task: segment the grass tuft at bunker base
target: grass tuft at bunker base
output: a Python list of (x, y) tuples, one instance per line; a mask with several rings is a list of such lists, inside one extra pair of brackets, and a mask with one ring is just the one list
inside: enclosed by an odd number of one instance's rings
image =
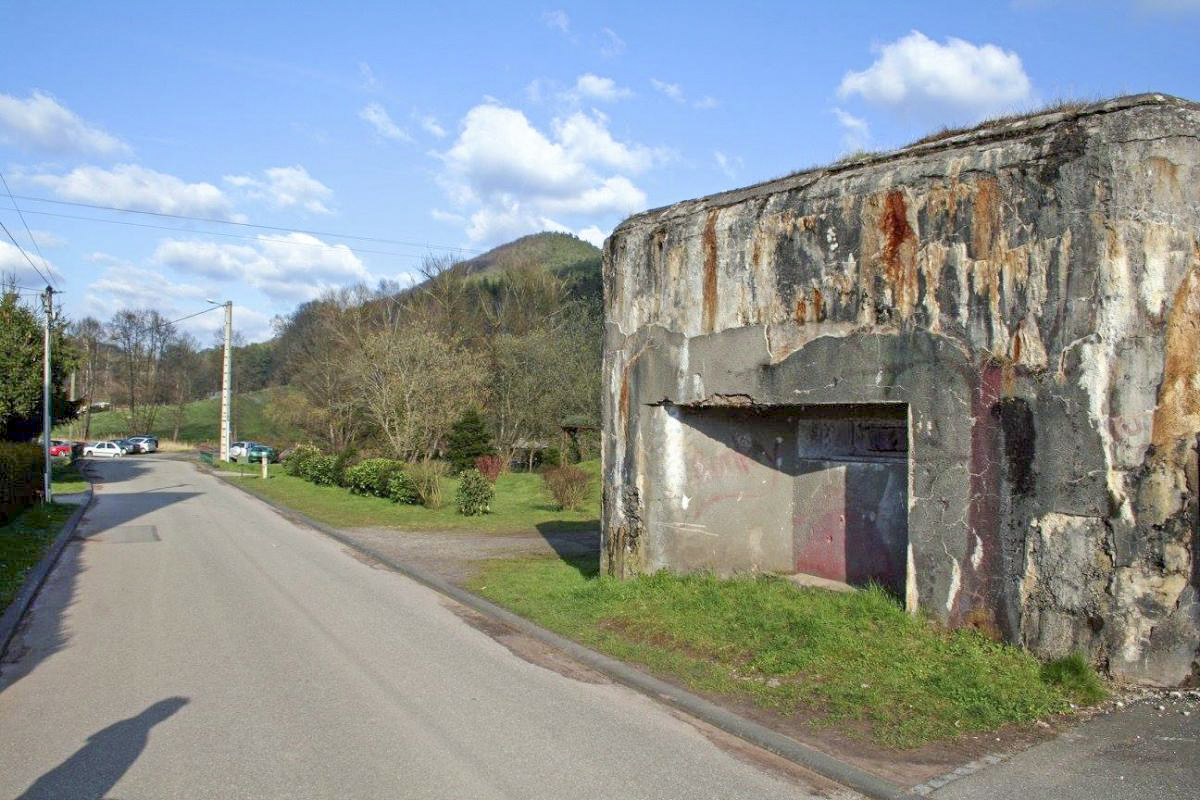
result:
[(598, 576), (595, 558), (569, 561), (555, 559), (495, 561), (486, 565), (471, 587), (476, 592), (548, 628), (615, 657), (644, 666), (695, 691), (726, 696), (786, 715), (798, 714), (818, 725), (853, 722), (846, 728), (885, 747), (903, 750), (966, 733), (1033, 721), (1102, 699), (1104, 688), (1082, 657), (1045, 665), (1019, 648), (995, 642), (972, 630), (947, 631), (925, 619), (906, 613), (893, 598), (880, 589), (843, 593), (797, 587), (779, 578), (747, 576), (721, 580), (708, 574), (674, 575), (666, 572), (625, 581)]
[(37, 564), (76, 508), (70, 505), (52, 503), (28, 508), (0, 527), (0, 614), (6, 609), (19, 590), (28, 572)]

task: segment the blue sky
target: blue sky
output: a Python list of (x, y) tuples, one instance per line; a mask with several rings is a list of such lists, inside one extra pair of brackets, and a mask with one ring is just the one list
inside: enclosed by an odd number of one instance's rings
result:
[[(844, 2), (834, 3), (378, 4), (240, 3), (118, 3), (0, 2), (0, 165), (40, 249), (39, 266), (53, 273), (69, 315), (107, 318), (120, 307), (154, 307), (172, 318), (203, 308), (208, 297), (235, 300), (236, 325), (249, 341), (269, 337), (271, 318), (333, 286), (408, 280), (427, 252), (471, 253), (541, 229), (569, 230), (598, 243), (628, 213), (782, 175), (860, 149), (889, 149), (946, 124), (962, 124), (1052, 100), (1158, 91), (1200, 100), (1200, 0), (1018, 0), (1014, 2)], [(0, 270), (30, 288), (45, 284), (0, 232)], [(6, 195), (0, 194), (0, 221), (30, 250), (29, 236)], [(214, 312), (180, 324), (208, 343), (220, 321)], [(107, 211), (98, 206), (160, 214)]]

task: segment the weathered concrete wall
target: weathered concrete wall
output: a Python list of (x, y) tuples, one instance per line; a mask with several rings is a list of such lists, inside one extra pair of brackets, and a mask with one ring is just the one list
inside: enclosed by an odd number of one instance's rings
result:
[[(705, 433), (687, 422), (697, 408), (880, 404), (903, 408), (908, 420), (906, 602), (947, 622), (990, 627), (1046, 656), (1082, 649), (1119, 678), (1174, 685), (1194, 675), (1200, 633), (1197, 491), (1200, 429), (1200, 105), (1145, 94), (1066, 113), (1042, 115), (639, 215), (625, 222), (605, 244), (605, 317), (604, 568), (622, 576), (661, 568), (786, 571), (795, 558), (797, 530), (812, 522), (801, 497), (769, 482), (796, 480), (785, 462), (800, 451), (764, 456), (773, 446), (799, 441), (799, 430)], [(753, 491), (759, 500), (720, 504), (721, 496)], [(704, 498), (710, 509), (699, 517), (691, 498)]]

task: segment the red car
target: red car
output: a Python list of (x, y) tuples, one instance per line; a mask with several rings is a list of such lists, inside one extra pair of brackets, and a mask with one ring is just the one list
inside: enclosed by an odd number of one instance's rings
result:
[(71, 456), (73, 446), (72, 442), (59, 440), (51, 440), (51, 445), (49, 449), (49, 453), (51, 457), (67, 457)]

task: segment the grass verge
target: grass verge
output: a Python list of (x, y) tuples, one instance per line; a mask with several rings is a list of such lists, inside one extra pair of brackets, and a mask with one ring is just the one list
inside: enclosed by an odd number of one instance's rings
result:
[(624, 581), (597, 576), (596, 558), (568, 561), (555, 559), (498, 561), (487, 564), (470, 587), (478, 593), (548, 628), (615, 657), (642, 665), (699, 692), (721, 695), (787, 715), (798, 715), (819, 725), (852, 721), (848, 729), (889, 748), (908, 749), (970, 731), (989, 730), (1069, 710), (1069, 703), (1093, 703), (1100, 697), (1079, 682), (1080, 666), (1102, 694), (1102, 686), (1083, 660), (1062, 670), (1048, 669), (1019, 648), (997, 643), (972, 630), (946, 631), (922, 618), (907, 614), (892, 597), (877, 589), (848, 593), (799, 588), (783, 580), (766, 577), (719, 579), (706, 574), (682, 576), (665, 573)]
[(71, 463), (61, 461), (56, 459), (52, 467), (52, 491), (55, 495), (84, 492), (90, 488), (90, 483), (81, 470), (79, 462)]
[[(217, 469), (243, 473), (247, 477), (237, 480), (238, 486), (331, 526), (343, 528), (368, 527), (393, 527), (414, 530), (467, 530), (487, 532), (505, 532), (537, 529), (542, 531), (585, 530), (598, 528), (598, 492), (593, 485), (593, 495), (585, 511), (559, 511), (544, 489), (541, 476), (533, 473), (504, 473), (497, 480), (490, 513), (468, 517), (458, 514), (453, 501), (458, 483), (457, 479), (446, 478), (444, 489), (445, 505), (437, 509), (397, 503), (381, 498), (353, 494), (345, 488), (315, 485), (297, 477), (286, 475), (280, 465), (270, 465), (270, 479), (255, 478), (261, 468), (257, 465), (221, 463)], [(597, 471), (594, 461), (588, 468)]]
[(6, 609), (16, 594), (29, 571), (36, 565), (75, 509), (75, 505), (53, 504), (39, 505), (27, 509), (0, 527), (0, 612)]

